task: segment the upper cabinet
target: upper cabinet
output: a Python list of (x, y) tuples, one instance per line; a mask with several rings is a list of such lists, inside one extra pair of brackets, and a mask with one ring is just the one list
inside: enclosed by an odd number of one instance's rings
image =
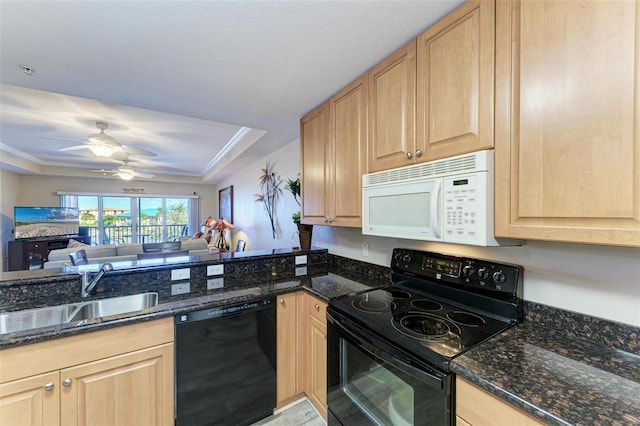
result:
[(329, 100), (306, 115), (301, 121), (302, 191), (302, 223), (354, 227), (361, 227), (361, 176), (365, 171), (367, 131), (367, 83), (365, 78), (359, 78), (334, 96)]
[(495, 142), (496, 184), (496, 235), (502, 237), (629, 246), (640, 246), (640, 101), (639, 80), (640, 18), (639, 3), (634, 1), (606, 1), (537, 2), (499, 1), (496, 10), (496, 138)]
[(369, 114), (368, 163), (368, 172), (378, 171), (411, 164), (416, 151), (415, 138), (416, 42), (412, 40), (368, 72), (369, 90), (368, 110)]
[(494, 147), (494, 71), (495, 49), (495, 3), (491, 1), (470, 1), (461, 6), (420, 35), (417, 40), (416, 153), (416, 161), (428, 161)]

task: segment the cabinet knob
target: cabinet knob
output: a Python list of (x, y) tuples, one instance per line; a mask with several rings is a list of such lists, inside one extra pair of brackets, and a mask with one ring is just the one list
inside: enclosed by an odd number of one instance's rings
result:
[(72, 379), (68, 378), (67, 378), (63, 380), (62, 383), (63, 386), (67, 387), (71, 386), (72, 382)]
[(420, 150), (416, 150), (415, 155), (416, 158), (418, 158), (422, 156), (422, 151)]
[(43, 388), (46, 391), (52, 391), (54, 388), (54, 384), (53, 382), (49, 382), (44, 385)]
[(315, 306), (314, 306), (317, 312), (318, 311), (320, 310), (320, 306), (319, 304), (315, 304)]
[(325, 218), (324, 221), (326, 223), (330, 222), (329, 221), (329, 218)]
[(328, 218), (328, 222), (331, 223), (333, 222), (333, 219), (332, 218)]
[(284, 299), (281, 298), (279, 302), (282, 306), (284, 303)]
[(410, 152), (406, 152), (406, 157), (407, 159), (411, 159), (412, 157), (412, 153)]

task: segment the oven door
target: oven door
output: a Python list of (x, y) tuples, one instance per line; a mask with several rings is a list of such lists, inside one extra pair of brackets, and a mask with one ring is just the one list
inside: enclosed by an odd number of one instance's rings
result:
[(451, 406), (451, 375), (434, 369), (400, 351), (333, 311), (329, 309), (327, 313), (327, 378), (328, 424), (346, 426), (369, 425), (452, 425)]

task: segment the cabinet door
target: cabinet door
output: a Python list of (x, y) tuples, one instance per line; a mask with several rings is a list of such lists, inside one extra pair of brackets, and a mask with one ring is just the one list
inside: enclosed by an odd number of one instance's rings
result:
[(53, 372), (10, 382), (0, 385), (0, 425), (60, 425), (59, 411), (60, 385), (58, 372)]
[(311, 401), (325, 419), (327, 418), (327, 402), (326, 398), (327, 394), (326, 369), (326, 322), (321, 322), (311, 315), (309, 318), (309, 328), (311, 359), (310, 373), (309, 392), (308, 396)]
[(60, 373), (61, 380), (71, 379), (70, 385), (63, 386), (61, 396), (61, 423), (65, 425), (78, 425), (99, 423), (113, 425), (168, 425), (174, 423), (174, 358), (173, 343), (145, 349), (63, 370)]
[(639, 70), (640, 20), (639, 3), (635, 1), (572, 1), (568, 2), (544, 1), (534, 2), (500, 1), (496, 10), (496, 205), (496, 235), (501, 237), (633, 246), (640, 246), (640, 131)]
[(328, 100), (310, 112), (301, 119), (300, 129), (301, 145), (301, 181), (302, 215), (303, 223), (310, 224), (325, 224), (326, 212), (326, 200), (325, 189), (328, 182), (326, 171), (327, 158), (328, 154), (330, 114)]
[(297, 383), (296, 379), (297, 357), (297, 293), (288, 293), (278, 297), (277, 317), (277, 406), (281, 407), (286, 400), (297, 395)]
[(415, 161), (426, 161), (494, 147), (494, 139), (494, 59), (495, 3), (491, 1), (469, 1), (420, 35), (417, 40), (417, 76), (416, 149), (423, 153)]
[(365, 77), (361, 77), (331, 98), (330, 103), (332, 135), (330, 145), (330, 152), (328, 165), (329, 187), (327, 187), (329, 220), (332, 225), (341, 226), (362, 227), (361, 214), (362, 199), (361, 190), (362, 175), (366, 169), (367, 115), (367, 82)]
[(534, 426), (541, 426), (543, 423), (534, 418), (465, 380), (458, 377), (456, 379), (456, 409), (457, 425), (464, 426), (468, 425), (479, 426), (490, 426), (496, 424), (496, 419), (500, 419), (500, 424), (509, 425)]
[(368, 89), (369, 97), (368, 172), (378, 171), (412, 164), (415, 148), (415, 104), (416, 82), (416, 43), (414, 39), (373, 68), (368, 73), (369, 84)]

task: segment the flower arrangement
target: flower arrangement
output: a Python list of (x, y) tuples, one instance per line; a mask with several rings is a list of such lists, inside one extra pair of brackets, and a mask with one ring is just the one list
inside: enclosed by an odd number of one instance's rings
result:
[(256, 198), (256, 202), (261, 202), (263, 205), (269, 217), (271, 225), (273, 239), (278, 238), (278, 232), (275, 213), (277, 202), (282, 191), (281, 185), (282, 181), (281, 177), (277, 175), (272, 164), (267, 160), (265, 168), (261, 169), (262, 173), (259, 177), (260, 189), (260, 194), (255, 194)]

